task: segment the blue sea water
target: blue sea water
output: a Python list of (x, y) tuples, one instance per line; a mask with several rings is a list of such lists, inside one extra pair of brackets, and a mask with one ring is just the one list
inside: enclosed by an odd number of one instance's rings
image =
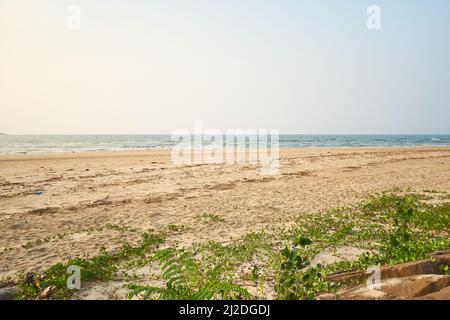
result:
[[(17, 154), (40, 153), (69, 152), (102, 151), (139, 150), (169, 149), (179, 142), (171, 140), (171, 135), (0, 135), (0, 154)], [(450, 135), (280, 135), (279, 140), (279, 144), (281, 148), (326, 147), (382, 147), (405, 146), (450, 146)]]

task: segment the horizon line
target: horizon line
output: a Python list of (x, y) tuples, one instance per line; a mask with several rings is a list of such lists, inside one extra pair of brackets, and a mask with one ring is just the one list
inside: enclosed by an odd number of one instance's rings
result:
[[(153, 135), (155, 136), (159, 135), (162, 136), (164, 135), (169, 136), (173, 133), (8, 133), (0, 132), (0, 136), (109, 136), (149, 136)], [(398, 136), (407, 135), (450, 135), (450, 133), (441, 133), (437, 132), (427, 133), (366, 133), (283, 133), (279, 132), (280, 135), (300, 135), (307, 136), (311, 135), (322, 136), (332, 135), (337, 136), (364, 136), (381, 135), (379, 136), (388, 135)], [(226, 135), (225, 131), (222, 135)], [(240, 130), (238, 129), (231, 129), (234, 130)]]

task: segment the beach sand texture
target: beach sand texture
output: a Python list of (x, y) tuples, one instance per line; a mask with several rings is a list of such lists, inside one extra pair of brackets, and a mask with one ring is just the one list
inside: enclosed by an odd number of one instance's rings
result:
[[(289, 224), (293, 216), (300, 213), (321, 210), (357, 202), (374, 193), (396, 188), (418, 190), (437, 190), (450, 192), (450, 147), (413, 147), (405, 148), (286, 149), (281, 151), (280, 170), (276, 175), (262, 178), (256, 166), (211, 164), (186, 166), (173, 165), (168, 151), (95, 152), (91, 153), (6, 156), (0, 156), (0, 276), (8, 276), (16, 273), (42, 269), (73, 256), (96, 256), (103, 245), (108, 251), (117, 248), (125, 241), (133, 243), (139, 241), (141, 232), (148, 230), (167, 231), (170, 225), (183, 225), (186, 229), (169, 235), (169, 240), (176, 240), (182, 245), (211, 240), (227, 243), (233, 237), (270, 226)], [(198, 222), (201, 214), (215, 214), (222, 219), (212, 227)], [(137, 232), (119, 230), (107, 224), (139, 230)]]

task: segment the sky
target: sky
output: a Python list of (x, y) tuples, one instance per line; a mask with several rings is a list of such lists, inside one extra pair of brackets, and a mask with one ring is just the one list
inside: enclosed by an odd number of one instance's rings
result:
[[(450, 1), (446, 0), (370, 0), (132, 0), (0, 0), (0, 132), (12, 134), (138, 134), (169, 133), (181, 128), (192, 130), (194, 121), (201, 121), (204, 128), (231, 129), (278, 129), (282, 133), (323, 134), (397, 134), (450, 133)], [(367, 29), (367, 7), (377, 5), (381, 11), (381, 30)], [(69, 28), (67, 23), (73, 20), (73, 11), (66, 11), (71, 5), (80, 8), (80, 29)]]

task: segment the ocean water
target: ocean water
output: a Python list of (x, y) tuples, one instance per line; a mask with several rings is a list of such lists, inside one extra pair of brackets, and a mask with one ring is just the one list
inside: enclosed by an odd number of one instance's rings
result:
[[(171, 140), (171, 135), (0, 135), (0, 154), (17, 154), (40, 153), (69, 152), (104, 151), (137, 150), (154, 150), (169, 149), (179, 142)], [(279, 140), (279, 144), (281, 148), (326, 147), (382, 147), (405, 146), (450, 146), (450, 135), (280, 135)], [(204, 142), (205, 146), (211, 142)]]

